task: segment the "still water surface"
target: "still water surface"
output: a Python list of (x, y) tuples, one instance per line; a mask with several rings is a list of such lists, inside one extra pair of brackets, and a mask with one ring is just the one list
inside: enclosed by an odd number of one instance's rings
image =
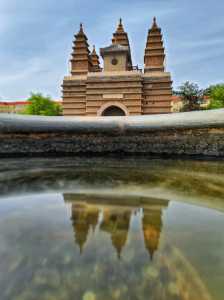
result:
[(160, 300), (224, 300), (224, 161), (189, 161), (130, 159), (40, 159), (0, 160), (0, 300), (68, 300), (72, 299), (95, 300), (125, 299)]

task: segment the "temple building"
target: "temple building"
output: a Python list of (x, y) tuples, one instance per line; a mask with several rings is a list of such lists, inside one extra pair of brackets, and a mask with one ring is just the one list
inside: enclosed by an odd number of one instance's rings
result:
[(165, 52), (161, 30), (158, 25), (154, 17), (152, 27), (149, 29), (146, 43), (144, 59), (144, 70), (139, 69), (138, 66), (133, 66), (131, 51), (128, 35), (125, 31), (121, 19), (120, 20), (117, 29), (112, 38), (112, 44), (107, 47), (99, 49), (103, 62), (103, 68), (101, 68), (99, 57), (94, 46), (92, 52), (90, 52), (87, 38), (81, 23), (79, 32), (75, 36), (71, 61), (71, 75), (65, 77), (62, 85), (63, 91), (63, 112), (64, 116), (114, 116), (141, 115), (167, 113), (171, 113), (172, 93), (172, 83), (170, 73), (165, 71)]

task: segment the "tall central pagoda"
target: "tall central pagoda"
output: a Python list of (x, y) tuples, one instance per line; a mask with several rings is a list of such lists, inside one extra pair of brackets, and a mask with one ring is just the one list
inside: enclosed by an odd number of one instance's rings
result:
[(165, 71), (165, 51), (161, 29), (157, 24), (156, 18), (154, 18), (151, 28), (149, 29), (146, 43), (144, 59), (144, 70), (140, 69), (132, 63), (131, 49), (127, 32), (125, 31), (121, 18), (115, 32), (113, 33), (112, 42), (108, 47), (101, 48), (100, 52), (103, 62), (103, 69), (100, 65), (99, 57), (94, 46), (92, 52), (89, 49), (88, 39), (81, 23), (79, 31), (75, 36), (71, 60), (71, 75), (64, 78), (63, 85), (63, 112), (65, 116), (116, 116), (139, 115), (169, 113), (171, 112), (172, 91), (172, 83), (170, 73)]

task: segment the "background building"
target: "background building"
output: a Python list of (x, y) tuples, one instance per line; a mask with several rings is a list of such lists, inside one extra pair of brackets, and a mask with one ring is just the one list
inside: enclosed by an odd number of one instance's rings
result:
[(8, 114), (15, 113), (21, 113), (23, 112), (25, 108), (29, 103), (28, 101), (0, 101), (0, 113), (10, 113)]

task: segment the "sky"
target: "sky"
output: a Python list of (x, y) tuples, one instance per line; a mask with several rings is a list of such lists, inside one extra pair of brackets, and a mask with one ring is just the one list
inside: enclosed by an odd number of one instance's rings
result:
[(200, 87), (204, 88), (211, 84), (219, 83), (224, 81), (224, 0), (112, 0), (28, 0), (0, 0), (0, 100), (16, 100), (27, 99), (31, 92), (40, 92), (55, 99), (61, 99), (61, 85), (64, 76), (69, 74), (69, 62), (74, 34), (79, 30), (79, 23), (83, 22), (85, 31), (91, 48), (94, 43), (97, 49), (110, 45), (112, 34), (116, 29), (119, 18), (122, 17), (125, 30), (128, 32), (134, 65), (143, 66), (144, 52), (148, 30), (152, 23), (153, 16), (157, 16), (157, 23), (162, 29), (166, 51), (166, 68), (172, 75), (174, 89), (178, 88), (180, 84), (187, 80), (197, 83)]

